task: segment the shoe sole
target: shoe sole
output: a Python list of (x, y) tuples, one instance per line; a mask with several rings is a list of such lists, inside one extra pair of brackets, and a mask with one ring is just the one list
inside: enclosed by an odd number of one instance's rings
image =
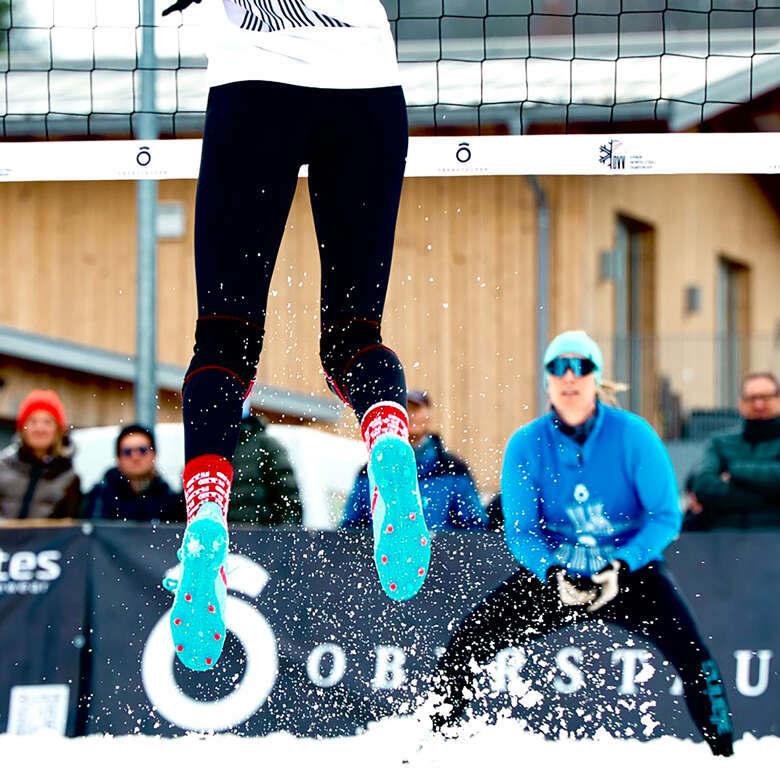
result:
[(192, 521), (185, 531), (181, 548), (181, 574), (170, 617), (171, 633), (178, 658), (188, 668), (195, 671), (205, 671), (213, 668), (221, 654), (224, 645), (226, 629), (222, 603), (217, 591), (221, 587), (220, 570), (225, 561), (228, 547), (228, 534), (225, 526), (211, 518), (203, 518)]
[(375, 563), (382, 587), (390, 599), (401, 601), (408, 600), (418, 593), (424, 582), (429, 568), (431, 553), (431, 541), (420, 503), (417, 481), (416, 463), (410, 447), (403, 440), (387, 439), (375, 445), (371, 456), (373, 481), (385, 506), (385, 513), (375, 539)]

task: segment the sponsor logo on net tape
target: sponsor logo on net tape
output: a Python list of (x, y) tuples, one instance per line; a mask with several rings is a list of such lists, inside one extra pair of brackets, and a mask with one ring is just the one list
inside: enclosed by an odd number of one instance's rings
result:
[[(460, 141), (455, 148), (442, 146), (442, 164), (437, 167), (436, 172), (441, 175), (475, 175), (488, 173), (488, 166), (476, 164), (474, 159), (476, 151), (474, 147), (475, 141)], [(446, 147), (446, 157), (444, 151)]]
[(122, 155), (122, 167), (117, 170), (116, 175), (123, 179), (155, 179), (167, 179), (170, 173), (168, 166), (160, 166), (158, 160), (161, 153), (161, 144), (154, 151), (150, 145), (140, 145), (133, 149), (134, 156), (131, 164), (127, 164), (127, 158)]
[(598, 156), (599, 163), (613, 173), (621, 173), (653, 170), (656, 166), (656, 161), (642, 152), (636, 151), (620, 139), (613, 138), (599, 145)]

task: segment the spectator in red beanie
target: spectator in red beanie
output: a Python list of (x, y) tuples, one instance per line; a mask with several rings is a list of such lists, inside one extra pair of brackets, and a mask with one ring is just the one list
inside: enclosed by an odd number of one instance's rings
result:
[(80, 501), (80, 484), (72, 463), (73, 450), (67, 435), (67, 421), (64, 406), (53, 390), (34, 390), (21, 402), (17, 417), (17, 437), (0, 455), (0, 518), (34, 519), (76, 517)]

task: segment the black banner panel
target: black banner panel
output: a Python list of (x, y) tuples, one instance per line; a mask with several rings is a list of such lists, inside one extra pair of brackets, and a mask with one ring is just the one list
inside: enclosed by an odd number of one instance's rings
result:
[[(213, 672), (189, 672), (175, 658), (167, 620), (172, 598), (159, 584), (165, 575), (174, 575), (181, 526), (102, 525), (86, 536), (78, 529), (68, 529), (89, 562), (88, 578), (70, 597), (83, 600), (90, 619), (81, 656), (72, 641), (79, 631), (39, 620), (33, 610), (21, 616), (31, 648), (58, 634), (67, 638), (82, 688), (78, 733), (181, 735), (191, 730), (256, 735), (282, 730), (298, 735), (334, 736), (358, 733), (377, 718), (412, 714), (424, 700), (435, 661), (457, 622), (517, 567), (499, 535), (483, 532), (438, 534), (434, 539), (431, 572), (421, 593), (408, 603), (391, 602), (381, 591), (372, 563), (370, 535), (363, 533), (232, 529), (228, 574), (228, 637), (223, 655)], [(619, 736), (647, 739), (669, 734), (698, 739), (673, 670), (652, 645), (608, 624), (594, 621), (500, 652), (476, 682), (473, 715), (489, 720), (511, 714), (539, 733), (590, 735), (602, 729)], [(668, 551), (667, 562), (722, 670), (739, 734), (780, 735), (780, 689), (777, 668), (780, 632), (776, 603), (780, 590), (780, 533), (722, 533), (686, 535)], [(7, 642), (15, 627), (1, 596), (0, 636)], [(21, 680), (15, 668), (5, 668), (1, 694), (7, 704), (10, 689)], [(54, 680), (50, 668), (38, 668), (24, 683), (44, 684)], [(40, 530), (33, 550), (48, 550), (57, 533)], [(62, 604), (46, 609), (59, 619), (70, 614)], [(13, 553), (8, 532), (0, 531), (0, 547)]]
[[(454, 624), (516, 567), (499, 534), (451, 533), (436, 536), (430, 575), (422, 592), (408, 603), (390, 602), (380, 590), (371, 558), (371, 539), (367, 534), (232, 530), (229, 569), (228, 644), (216, 670), (206, 673), (188, 672), (175, 660), (166, 615), (172, 599), (159, 585), (160, 579), (176, 562), (179, 528), (137, 529), (101, 527), (96, 532), (90, 732), (175, 734), (190, 730), (231, 731), (242, 734), (262, 734), (282, 729), (301, 735), (331, 736), (355, 733), (377, 718), (412, 712), (424, 698), (428, 678)], [(595, 733), (600, 727), (617, 735), (646, 738), (669, 734), (696, 736), (673, 671), (653, 647), (612, 626), (595, 622), (501, 652), (478, 684), (475, 714), (490, 717), (509, 711), (543, 733)], [(759, 735), (780, 733), (776, 655), (780, 640), (775, 604), (780, 578), (780, 534), (722, 534), (686, 536), (668, 553), (669, 564), (724, 672), (738, 729)]]
[(86, 627), (87, 579), (90, 539), (79, 526), (54, 529), (20, 528), (3, 530), (0, 534), (0, 646), (2, 650), (0, 668), (0, 730), (15, 734), (28, 734), (46, 731), (62, 735), (75, 735), (79, 729), (77, 712), (82, 682), (81, 677), (82, 657), (86, 651), (87, 631)]

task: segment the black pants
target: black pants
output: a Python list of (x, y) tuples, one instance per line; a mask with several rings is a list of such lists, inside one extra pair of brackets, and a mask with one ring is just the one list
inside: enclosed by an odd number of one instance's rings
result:
[(195, 214), (195, 257), (198, 309), (194, 355), (184, 382), (185, 458), (210, 453), (232, 458), (237, 442), (242, 403), (253, 379), (261, 348), (271, 279), (297, 183), (300, 165), (309, 164), (308, 182), (321, 261), (321, 330), (320, 357), (332, 386), (360, 417), (378, 400), (406, 404), (405, 376), (396, 355), (381, 344), (380, 328), (387, 287), (408, 142), (406, 108), (401, 87), (350, 90), (318, 89), (266, 82), (248, 81), (214, 87), (209, 92)]
[(653, 643), (677, 671), (681, 679), (688, 708), (695, 723), (715, 753), (730, 755), (733, 727), (719, 670), (698, 632), (691, 615), (675, 586), (659, 563), (652, 563), (642, 569), (622, 576), (619, 596), (595, 613), (587, 613), (583, 608), (566, 606), (561, 603), (555, 585), (543, 585), (532, 573), (522, 569), (496, 588), (464, 619), (453, 635), (438, 664), (433, 690), (452, 708), (448, 714), (437, 714), (433, 721), (436, 728), (455, 723), (462, 715), (467, 703), (463, 691), (472, 684), (471, 659), (481, 666), (490, 662), (501, 649), (538, 638), (558, 629), (582, 620), (604, 620), (615, 624)]

